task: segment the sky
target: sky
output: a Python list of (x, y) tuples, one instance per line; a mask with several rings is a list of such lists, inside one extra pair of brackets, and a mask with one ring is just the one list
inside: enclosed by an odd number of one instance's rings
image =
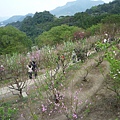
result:
[[(49, 11), (55, 9), (56, 7), (65, 5), (67, 2), (76, 1), (74, 0), (0, 0), (0, 17), (11, 17), (15, 15), (25, 15), (29, 13), (33, 13), (34, 14), (36, 12), (43, 12), (45, 10)], [(113, 0), (102, 0), (107, 3)]]

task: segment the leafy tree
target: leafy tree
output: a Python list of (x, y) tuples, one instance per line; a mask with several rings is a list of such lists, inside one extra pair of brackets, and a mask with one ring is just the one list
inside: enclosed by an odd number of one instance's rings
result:
[(98, 25), (93, 25), (86, 30), (86, 32), (88, 36), (91, 35), (99, 34), (100, 32), (101, 24), (96, 24)]
[(76, 13), (73, 17), (72, 19), (73, 21), (72, 25), (75, 26), (77, 26), (81, 28), (86, 29), (92, 26), (92, 25), (96, 25), (102, 21), (100, 20), (104, 18), (108, 15), (105, 14), (101, 15), (91, 15), (85, 12), (81, 12), (83, 13)]
[(30, 48), (32, 44), (31, 40), (26, 36), (26, 34), (11, 26), (6, 26), (8, 27), (1, 27), (0, 30), (0, 54), (7, 54), (17, 52), (21, 53), (26, 51), (26, 50), (30, 49)]
[(41, 47), (45, 45), (53, 45), (67, 41), (69, 41), (73, 39), (73, 36), (74, 32), (81, 30), (80, 28), (72, 26), (65, 25), (61, 25), (61, 26), (54, 27), (50, 30), (47, 32), (45, 32), (37, 37), (35, 40), (39, 47)]
[(117, 14), (113, 14), (108, 16), (101, 20), (103, 21), (100, 22), (105, 23), (110, 23), (108, 24), (119, 23), (120, 25), (120, 15), (119, 14), (115, 15)]

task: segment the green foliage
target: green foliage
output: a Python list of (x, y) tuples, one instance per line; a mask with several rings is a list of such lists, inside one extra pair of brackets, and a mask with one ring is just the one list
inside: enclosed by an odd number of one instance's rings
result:
[(3, 104), (0, 108), (0, 119), (3, 120), (8, 120), (12, 119), (13, 120), (13, 115), (16, 114), (17, 110), (15, 107), (14, 109), (9, 106), (9, 104), (4, 104), (6, 105)]
[(96, 44), (97, 48), (101, 50), (105, 50), (111, 45), (108, 43), (101, 43), (99, 40)]
[(119, 23), (120, 25), (120, 15), (118, 13), (117, 15), (115, 14), (108, 16), (103, 19), (102, 18), (102, 23), (106, 23), (109, 24), (107, 23), (112, 24), (115, 23), (113, 24)]
[(38, 24), (47, 22), (50, 21), (48, 22), (52, 21), (53, 21), (54, 17), (52, 14), (51, 15), (49, 11), (43, 11), (45, 12), (40, 12), (38, 13), (37, 11), (33, 17), (33, 21)]
[(40, 13), (36, 12), (33, 17), (28, 16), (28, 17), (25, 18), (22, 22), (21, 27), (20, 25), (20, 30), (26, 33), (27, 35), (32, 37), (32, 40), (34, 38), (45, 31), (51, 29), (49, 27), (49, 23), (52, 23), (54, 19), (54, 16), (47, 11), (43, 11), (45, 12), (38, 12)]
[[(110, 74), (112, 78), (119, 82), (120, 82), (119, 77), (120, 79), (120, 66), (119, 68), (120, 64), (120, 61), (115, 58), (116, 53), (115, 53), (117, 49), (118, 48), (113, 47), (112, 50), (107, 53), (106, 54), (106, 58), (110, 64), (111, 70)], [(120, 52), (119, 49), (118, 52)]]
[(88, 108), (85, 110), (85, 114), (89, 114), (90, 112), (90, 108)]
[(92, 25), (96, 25), (102, 21), (100, 20), (104, 18), (108, 15), (107, 14), (103, 15), (105, 14), (101, 15), (103, 14), (99, 15), (91, 15), (85, 12), (81, 12), (83, 13), (76, 13), (72, 19), (73, 20), (73, 24), (71, 25), (76, 26), (77, 26), (81, 28), (86, 29), (92, 26)]
[(33, 117), (33, 120), (39, 120), (38, 116), (35, 114), (31, 117)]
[(8, 27), (1, 27), (0, 30), (0, 54), (8, 54), (16, 52), (20, 53), (24, 52), (29, 49), (30, 49), (30, 48), (32, 44), (31, 40), (26, 36), (26, 34), (11, 26), (6, 26)]
[[(110, 46), (110, 44), (108, 43), (104, 43), (98, 42), (97, 45), (100, 49), (105, 51), (105, 55), (104, 56), (106, 60), (110, 63), (110, 71), (109, 76), (111, 77), (107, 79), (108, 83), (107, 88), (111, 90), (116, 93), (118, 100), (120, 100), (120, 69), (119, 65), (120, 67), (120, 61), (118, 57), (117, 59), (117, 53), (119, 57), (120, 50), (113, 45), (112, 44), (112, 48), (108, 46)], [(114, 42), (113, 44), (115, 44)]]
[(100, 5), (99, 4), (96, 8), (96, 6), (91, 8), (92, 9), (87, 9), (86, 12), (90, 14), (104, 14), (108, 13), (113, 14), (119, 14), (120, 12), (120, 1), (118, 0), (112, 0), (114, 1), (109, 3), (109, 4), (107, 3)]
[(86, 33), (89, 35), (93, 35), (101, 33), (100, 32), (101, 24), (96, 24), (98, 25), (93, 25), (86, 30)]
[(75, 27), (66, 25), (62, 25), (60, 26), (54, 27), (50, 30), (47, 32), (45, 32), (37, 37), (35, 41), (36, 41), (36, 44), (40, 47), (47, 45), (53, 45), (65, 42), (65, 41), (69, 41), (72, 40), (74, 32), (79, 31), (77, 30), (81, 30), (77, 27)]
[(120, 99), (120, 60), (116, 58), (117, 53), (119, 53), (120, 51), (120, 50), (119, 50), (115, 47), (113, 45), (112, 49), (107, 52), (105, 56), (106, 56), (106, 60), (110, 63), (110, 71), (109, 76), (110, 74), (110, 78), (112, 81), (112, 85), (108, 88), (111, 90), (115, 92), (117, 96), (118, 99)]
[(68, 42), (64, 42), (64, 51), (67, 52), (72, 52), (76, 45), (74, 45), (76, 44), (70, 41), (66, 41)]

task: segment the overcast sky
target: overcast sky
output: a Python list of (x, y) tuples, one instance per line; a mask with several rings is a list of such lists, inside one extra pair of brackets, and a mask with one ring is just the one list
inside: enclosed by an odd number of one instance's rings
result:
[[(76, 1), (74, 0), (0, 0), (0, 17), (10, 17), (14, 15), (25, 15), (29, 13), (33, 13), (34, 14), (36, 12), (43, 12), (45, 10), (49, 11), (55, 9), (56, 7), (65, 5), (67, 2), (72, 1)], [(107, 3), (113, 0), (102, 0)]]

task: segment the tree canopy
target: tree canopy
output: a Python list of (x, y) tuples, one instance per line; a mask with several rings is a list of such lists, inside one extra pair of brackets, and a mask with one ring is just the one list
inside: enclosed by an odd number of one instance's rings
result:
[(73, 39), (73, 36), (75, 32), (80, 31), (81, 31), (81, 29), (77, 27), (73, 26), (63, 25), (59, 26), (57, 26), (52, 28), (52, 29), (48, 31), (43, 33), (37, 37), (35, 41), (36, 41), (36, 44), (40, 47), (44, 46), (45, 45), (53, 45), (64, 42), (65, 41), (69, 41)]
[(32, 41), (26, 36), (26, 34), (15, 28), (11, 26), (6, 26), (8, 27), (0, 27), (0, 54), (8, 54), (12, 53), (17, 52), (21, 53), (26, 51), (26, 50), (30, 49), (31, 45), (32, 45)]

